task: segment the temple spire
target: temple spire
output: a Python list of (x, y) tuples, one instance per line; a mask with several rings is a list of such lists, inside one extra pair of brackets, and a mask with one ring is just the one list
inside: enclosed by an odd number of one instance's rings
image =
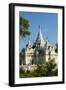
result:
[(41, 26), (39, 24), (39, 32), (38, 33), (40, 38), (43, 39), (43, 37), (41, 31)]
[(32, 44), (30, 42), (30, 36), (28, 39), (28, 45)]
[(39, 24), (39, 30), (35, 43), (37, 44), (41, 44), (39, 45), (44, 46), (45, 42), (42, 35), (41, 30), (41, 26)]
[(41, 31), (41, 25), (39, 25), (39, 31)]

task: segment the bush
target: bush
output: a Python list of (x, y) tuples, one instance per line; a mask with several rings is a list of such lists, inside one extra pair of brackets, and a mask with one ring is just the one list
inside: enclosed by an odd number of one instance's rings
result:
[(45, 64), (38, 64), (36, 69), (32, 71), (28, 70), (26, 71), (22, 68), (20, 68), (20, 78), (34, 77), (42, 77), (53, 76), (57, 76), (58, 74), (58, 69), (55, 67), (57, 66), (54, 62), (54, 60), (51, 60), (49, 61)]

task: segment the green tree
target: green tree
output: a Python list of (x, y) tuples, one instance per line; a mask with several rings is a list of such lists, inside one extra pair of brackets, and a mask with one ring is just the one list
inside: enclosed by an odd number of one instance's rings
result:
[(29, 21), (21, 16), (19, 17), (20, 25), (20, 36), (24, 38), (29, 35), (30, 35), (30, 32), (28, 31), (29, 25)]
[(56, 73), (57, 69), (57, 66), (55, 62), (54, 63), (54, 59), (50, 60), (46, 63), (45, 68), (46, 76), (52, 76), (57, 75), (57, 71)]
[(38, 63), (37, 68), (38, 69), (34, 70), (33, 76), (37, 77), (48, 76), (57, 76), (58, 72), (57, 66), (55, 62), (53, 61), (55, 60), (49, 60), (47, 63), (43, 64), (39, 64)]

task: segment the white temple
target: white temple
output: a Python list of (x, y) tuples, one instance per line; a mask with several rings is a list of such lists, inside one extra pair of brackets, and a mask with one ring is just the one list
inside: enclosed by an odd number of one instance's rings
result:
[(26, 48), (22, 49), (21, 53), (20, 54), (20, 66), (24, 66), (27, 70), (28, 67), (26, 66), (31, 66), (30, 69), (33, 68), (31, 69), (35, 68), (36, 64), (46, 64), (44, 63), (48, 62), (49, 59), (54, 59), (57, 64), (57, 53), (55, 52), (55, 48), (51, 45), (50, 44), (48, 41), (45, 41), (42, 35), (41, 31), (41, 27), (39, 27), (39, 31), (37, 37), (35, 41), (35, 43), (31, 44), (29, 40), (28, 45), (27, 43)]

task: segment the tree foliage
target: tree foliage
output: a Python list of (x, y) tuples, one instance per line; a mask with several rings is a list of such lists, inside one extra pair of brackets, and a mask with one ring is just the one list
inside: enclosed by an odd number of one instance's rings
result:
[(20, 23), (20, 36), (25, 37), (31, 34), (30, 33), (28, 30), (29, 26), (29, 21), (21, 16), (20, 17), (19, 19)]
[(58, 75), (58, 71), (57, 66), (54, 62), (54, 60), (49, 60), (47, 63), (43, 64), (37, 64), (37, 68), (36, 69), (32, 71), (28, 70), (26, 71), (21, 69), (23, 68), (19, 69), (21, 70), (20, 73), (20, 78), (26, 77), (24, 78), (31, 77), (44, 77), (53, 76), (57, 76)]

